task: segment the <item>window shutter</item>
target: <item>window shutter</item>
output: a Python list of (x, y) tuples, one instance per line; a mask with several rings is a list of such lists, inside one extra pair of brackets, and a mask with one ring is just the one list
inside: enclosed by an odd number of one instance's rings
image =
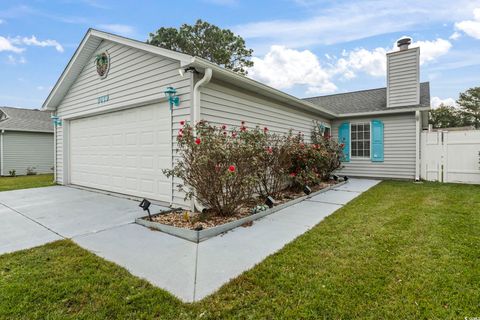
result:
[(345, 162), (349, 162), (350, 160), (350, 150), (349, 152), (350, 144), (350, 124), (349, 122), (345, 122), (340, 125), (340, 126), (338, 130), (338, 140), (339, 144), (344, 144), (343, 153), (343, 157), (342, 161)]
[(371, 161), (374, 162), (383, 162), (384, 160), (384, 125), (382, 121), (378, 120), (372, 120), (371, 126), (372, 128), (372, 142)]

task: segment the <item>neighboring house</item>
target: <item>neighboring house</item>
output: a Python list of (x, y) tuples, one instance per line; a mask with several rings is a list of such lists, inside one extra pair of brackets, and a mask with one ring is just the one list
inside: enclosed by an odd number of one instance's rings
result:
[(0, 107), (0, 158), (1, 176), (11, 175), (11, 172), (15, 171), (16, 175), (25, 175), (29, 169), (31, 173), (52, 173), (54, 165), (54, 138), (52, 121), (48, 112), (36, 110), (7, 107)]
[[(189, 206), (184, 200), (184, 194), (176, 189), (177, 180), (166, 178), (161, 169), (170, 168), (175, 160), (176, 137), (182, 120), (196, 121), (204, 119), (212, 123), (238, 127), (242, 120), (249, 126), (268, 126), (272, 132), (287, 133), (290, 129), (304, 133), (307, 140), (314, 125), (322, 125), (346, 143), (346, 159), (344, 172), (350, 175), (413, 179), (418, 178), (420, 129), (427, 126), (429, 99), (428, 84), (419, 85), (419, 49), (405, 49), (388, 55), (388, 89), (378, 89), (365, 94), (339, 95), (302, 100), (253, 80), (229, 71), (203, 59), (149, 45), (145, 43), (90, 29), (43, 105), (43, 109), (53, 112), (62, 122), (56, 129), (56, 181), (61, 184), (83, 186), (136, 197), (145, 197), (176, 206)], [(167, 87), (174, 87), (180, 104), (172, 106), (166, 92)]]

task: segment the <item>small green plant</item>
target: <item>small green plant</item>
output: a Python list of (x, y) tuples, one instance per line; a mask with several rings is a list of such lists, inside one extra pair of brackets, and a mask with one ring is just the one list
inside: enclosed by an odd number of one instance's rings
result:
[(16, 170), (14, 169), (15, 170), (10, 170), (9, 172), (9, 176), (14, 177), (16, 177)]
[(26, 170), (26, 175), (35, 175), (38, 173), (35, 171), (36, 167), (28, 167)]

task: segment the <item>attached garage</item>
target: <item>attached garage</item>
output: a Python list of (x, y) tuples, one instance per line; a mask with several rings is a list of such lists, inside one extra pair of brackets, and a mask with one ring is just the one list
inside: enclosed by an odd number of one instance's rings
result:
[(153, 199), (166, 202), (170, 201), (172, 192), (171, 181), (162, 174), (162, 169), (171, 167), (171, 141), (170, 114), (168, 106), (159, 103), (150, 105), (88, 117), (72, 120), (70, 124), (70, 184), (76, 185)]
[(162, 204), (177, 207), (190, 207), (192, 202), (185, 200), (185, 191), (177, 188), (178, 180), (164, 177), (162, 170), (171, 168), (179, 155), (176, 151), (176, 139), (182, 121), (195, 122), (203, 118), (215, 124), (239, 125), (241, 121), (247, 121), (249, 126), (268, 126), (274, 132), (302, 131), (307, 138), (314, 124), (320, 122), (328, 125), (334, 114), (321, 107), (299, 99), (223, 68), (202, 59), (95, 30), (89, 30), (82, 42), (44, 104), (42, 109), (51, 111), (55, 119), (55, 179), (58, 184), (84, 187), (132, 197), (147, 198)]

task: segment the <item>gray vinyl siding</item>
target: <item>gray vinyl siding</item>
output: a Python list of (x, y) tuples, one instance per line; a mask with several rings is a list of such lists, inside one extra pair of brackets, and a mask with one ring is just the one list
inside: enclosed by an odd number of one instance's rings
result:
[[(172, 137), (176, 138), (176, 133), (179, 127), (179, 121), (190, 118), (191, 94), (191, 74), (187, 72), (183, 78), (177, 73), (180, 66), (179, 62), (171, 59), (105, 40), (100, 43), (99, 47), (91, 57), (57, 108), (57, 114), (63, 121), (115, 110), (119, 106), (127, 104), (137, 105), (142, 101), (164, 97), (163, 91), (169, 86), (175, 87), (180, 100), (180, 105), (173, 108), (172, 117)], [(64, 133), (64, 126), (56, 127), (57, 135), (57, 142), (56, 149), (57, 163), (56, 174), (58, 183), (64, 184), (64, 143), (63, 139)], [(95, 54), (107, 50), (110, 56), (111, 64), (108, 76), (104, 79), (100, 79), (96, 72), (94, 62)], [(101, 106), (97, 102), (97, 97), (109, 94), (109, 101)]]
[(9, 175), (9, 171), (15, 170), (17, 175), (25, 175), (29, 167), (38, 173), (52, 173), (54, 164), (53, 155), (54, 157), (54, 151), (53, 134), (49, 133), (19, 132), (20, 131), (5, 131), (3, 134), (3, 175)]
[(419, 72), (419, 48), (414, 48), (406, 51), (402, 51), (390, 53), (387, 56), (387, 107), (397, 107), (414, 105), (418, 105), (420, 101)]
[(254, 128), (255, 126), (268, 127), (271, 132), (286, 134), (291, 128), (294, 133), (299, 132), (304, 133), (306, 141), (310, 141), (310, 134), (314, 124), (314, 120), (330, 123), (330, 121), (309, 113), (267, 98), (263, 98), (259, 94), (213, 81), (202, 88), (201, 101), (201, 118), (215, 124), (221, 125), (224, 124), (230, 127), (239, 127), (242, 120), (246, 122), (247, 127)]
[(369, 159), (351, 157), (350, 162), (343, 162), (344, 168), (339, 171), (339, 173), (350, 176), (381, 178), (408, 179), (415, 179), (416, 128), (415, 117), (414, 113), (405, 114), (388, 116), (355, 118), (349, 119), (335, 120), (332, 125), (332, 137), (338, 140), (338, 128), (344, 122), (348, 122), (352, 123), (359, 122), (369, 122), (374, 119), (382, 120), (384, 124), (384, 162), (373, 162)]

